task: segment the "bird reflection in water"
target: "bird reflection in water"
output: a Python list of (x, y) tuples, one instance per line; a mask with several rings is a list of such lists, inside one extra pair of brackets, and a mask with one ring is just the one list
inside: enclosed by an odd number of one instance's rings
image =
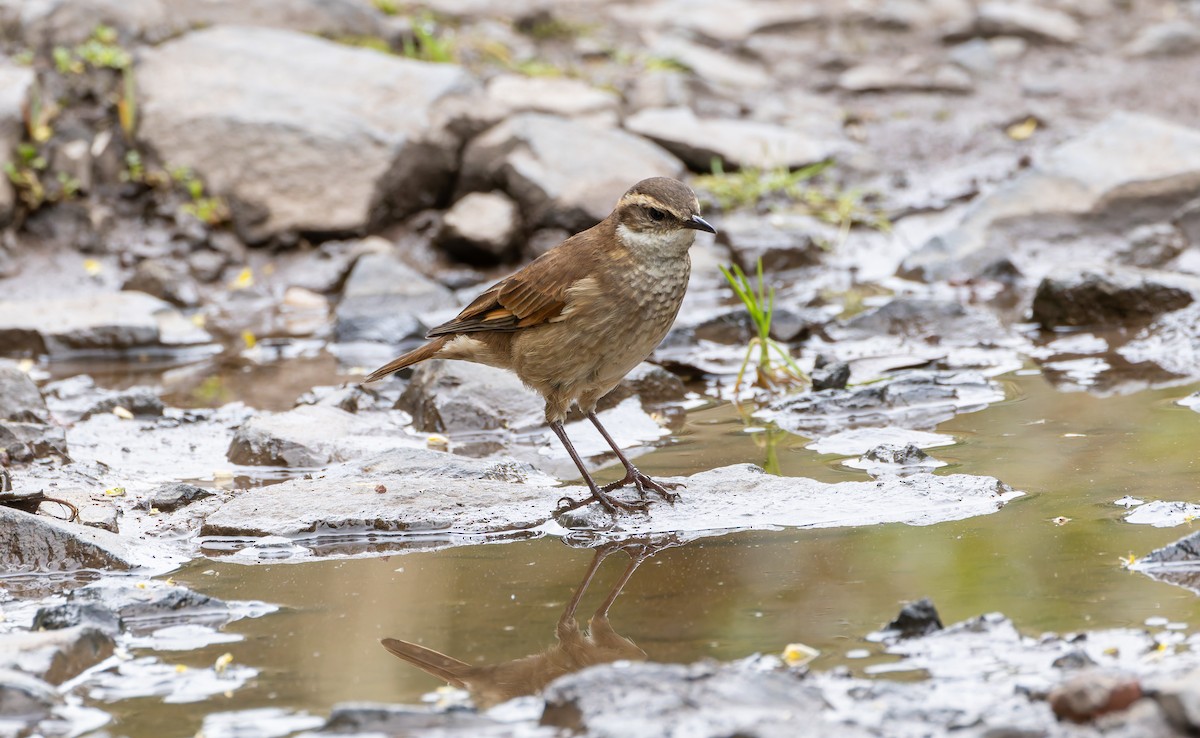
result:
[[(623, 660), (645, 660), (648, 655), (632, 641), (618, 634), (610, 624), (608, 614), (614, 602), (639, 566), (661, 550), (682, 544), (674, 535), (591, 545), (595, 550), (592, 561), (556, 624), (556, 642), (543, 652), (499, 664), (475, 666), (417, 644), (390, 638), (383, 639), (381, 643), (389, 652), (429, 674), (468, 691), (477, 707), (486, 708), (517, 697), (537, 693), (556, 678), (594, 665)], [(617, 551), (624, 551), (630, 558), (629, 564), (589, 620), (587, 632), (582, 631), (575, 615), (580, 602), (603, 561)]]

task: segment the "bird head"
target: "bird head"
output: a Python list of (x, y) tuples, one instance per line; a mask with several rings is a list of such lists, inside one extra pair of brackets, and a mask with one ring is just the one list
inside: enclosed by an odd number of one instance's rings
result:
[(693, 243), (696, 230), (715, 234), (717, 230), (700, 216), (700, 206), (695, 194), (688, 186), (674, 179), (663, 177), (653, 177), (639, 182), (627, 191), (618, 202), (613, 215), (618, 235), (627, 246), (636, 251), (685, 250)]

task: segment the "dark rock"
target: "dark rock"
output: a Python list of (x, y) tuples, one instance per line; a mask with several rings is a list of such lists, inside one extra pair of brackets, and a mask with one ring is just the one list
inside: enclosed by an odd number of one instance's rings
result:
[(178, 261), (153, 258), (144, 260), (137, 265), (134, 272), (124, 283), (123, 289), (143, 292), (181, 307), (193, 307), (201, 303), (198, 290), (188, 273), (187, 268)]
[(138, 54), (139, 135), (172, 165), (190, 167), (201, 175), (212, 192), (230, 197), (237, 232), (249, 243), (297, 232), (341, 233), (354, 231), (434, 205), (449, 183), (460, 142), (435, 110), (439, 102), (475, 88), (464, 69), (452, 64), (430, 64), (343, 45), (305, 34), (262, 28), (218, 26), (186, 34)]
[(334, 407), (311, 405), (303, 405), (286, 412), (256, 415), (237, 428), (226, 455), (232, 463), (254, 466), (319, 467), (335, 461), (343, 461), (383, 450), (391, 443), (386, 436), (372, 435), (378, 430), (377, 426), (355, 415)]
[(877, 308), (863, 312), (844, 322), (841, 327), (851, 335), (862, 336), (886, 334), (940, 341), (945, 338), (965, 339), (968, 344), (985, 344), (1007, 335), (1006, 329), (992, 312), (956, 301), (898, 297)]
[(1182, 207), (1173, 219), (1173, 224), (1179, 229), (1188, 245), (1194, 248), (1200, 248), (1200, 198)]
[(98, 352), (182, 348), (210, 343), (210, 336), (185, 319), (168, 303), (140, 292), (104, 293), (78, 298), (48, 300), (0, 302), (0, 344), (6, 351), (56, 356)]
[(653, 140), (678, 157), (695, 171), (708, 171), (716, 158), (728, 168), (793, 169), (829, 159), (846, 152), (849, 147), (847, 141), (822, 137), (796, 128), (749, 120), (731, 119), (701, 119), (688, 107), (643, 109), (625, 120), (625, 128)]
[(85, 608), (98, 607), (116, 615), (123, 626), (144, 630), (163, 623), (185, 619), (192, 622), (228, 621), (231, 617), (229, 604), (222, 600), (179, 586), (152, 580), (140, 583), (119, 579), (97, 581), (71, 591), (66, 602)]
[(162, 512), (171, 512), (198, 500), (214, 496), (215, 493), (210, 490), (190, 484), (182, 483), (169, 483), (161, 486), (152, 491), (147, 498), (138, 504), (145, 509), (156, 509)]
[(841, 390), (845, 389), (850, 378), (851, 372), (849, 364), (842, 362), (831, 362), (815, 368), (811, 373), (812, 391), (816, 392), (830, 389)]
[(881, 635), (890, 638), (912, 638), (926, 635), (943, 629), (943, 625), (935, 607), (929, 598), (924, 598), (905, 604), (897, 616), (882, 629)]
[(1071, 651), (1056, 659), (1051, 664), (1056, 668), (1066, 670), (1076, 670), (1096, 666), (1096, 661), (1089, 656), (1085, 650), (1076, 649)]
[(1187, 239), (1179, 229), (1169, 224), (1153, 224), (1134, 229), (1128, 235), (1128, 247), (1115, 255), (1122, 263), (1132, 266), (1146, 268), (1161, 268), (1180, 254), (1187, 246)]
[(120, 407), (137, 416), (162, 417), (164, 410), (164, 405), (159, 395), (160, 390), (154, 387), (140, 386), (116, 391), (106, 392), (104, 398), (92, 405), (82, 414), (81, 419), (85, 420), (95, 415), (112, 412), (115, 408)]
[(522, 429), (537, 427), (544, 421), (544, 402), (538, 394), (528, 388), (510, 371), (468, 362), (435, 360), (419, 365), (396, 405), (412, 415), (414, 428), (424, 432), (482, 431), (501, 428)]
[(81, 626), (91, 626), (108, 633), (118, 633), (122, 628), (119, 616), (99, 603), (91, 602), (67, 602), (40, 608), (35, 614), (31, 627), (35, 631), (52, 631)]
[(77, 525), (0, 506), (0, 569), (12, 573), (90, 569), (124, 570), (144, 567), (158, 569), (174, 566), (178, 559), (160, 550), (156, 545), (141, 541), (134, 541), (103, 530)]
[(1144, 694), (1137, 678), (1129, 675), (1113, 674), (1096, 669), (1091, 669), (1071, 677), (1051, 690), (1047, 699), (1054, 713), (1059, 719), (1079, 723), (1091, 722), (1102, 715), (1125, 710)]
[(542, 255), (565, 240), (572, 235), (569, 231), (559, 228), (544, 228), (538, 230), (531, 235), (525, 244), (524, 253), (532, 259)]
[[(60, 704), (62, 699), (51, 685), (35, 677), (10, 670), (2, 670), (0, 674), (0, 718), (6, 723), (14, 723), (18, 726), (31, 726), (49, 717), (56, 706)], [(19, 731), (12, 735), (23, 735)]]
[(717, 241), (728, 245), (737, 263), (747, 274), (754, 274), (760, 258), (765, 273), (819, 264), (826, 253), (817, 239), (830, 235), (829, 228), (815, 219), (804, 215), (775, 215), (767, 217), (755, 216), (737, 216), (722, 218)]
[(26, 462), (34, 459), (50, 457), (68, 458), (65, 430), (61, 427), (42, 424), (0, 421), (0, 451), (6, 452), (13, 461)]
[[(930, 458), (928, 454), (914, 444), (908, 444), (904, 446), (892, 445), (881, 445), (870, 450), (863, 456), (868, 460), (884, 464), (905, 465), (918, 465)], [(915, 607), (929, 600), (923, 600), (906, 607)]]
[(1170, 724), (1183, 734), (1194, 735), (1200, 734), (1200, 669), (1190, 674), (1170, 682), (1156, 684), (1151, 697), (1158, 705)]
[[(528, 113), (511, 117), (471, 141), (464, 152), (459, 190), (463, 192), (503, 189), (519, 203), (527, 224), (534, 227), (555, 226), (574, 232), (590, 227), (608, 215), (619, 198), (628, 188), (641, 179), (654, 176), (679, 177), (683, 171), (682, 163), (656, 145), (623, 130), (593, 127), (583, 123), (541, 114)], [(589, 172), (586, 181), (579, 178), (579, 172)]]
[(227, 255), (219, 251), (204, 249), (191, 251), (186, 258), (191, 273), (199, 282), (210, 283), (219, 280), (226, 266), (231, 263)]
[(612, 392), (602, 398), (597, 408), (601, 410), (614, 407), (630, 397), (637, 396), (643, 405), (656, 405), (679, 401), (685, 398), (686, 389), (682, 380), (676, 375), (657, 365), (643, 362), (630, 371)]
[(324, 735), (339, 735), (343, 734), (413, 735), (429, 731), (445, 736), (480, 736), (484, 738), (504, 732), (505, 724), (479, 713), (461, 710), (446, 712), (411, 706), (359, 704), (340, 704), (333, 707), (326, 722), (319, 732)]
[(52, 684), (61, 684), (113, 654), (115, 644), (112, 635), (107, 631), (87, 625), (79, 625), (63, 629), (40, 632), (17, 632), (0, 636), (0, 671), (14, 669), (36, 677)]
[(418, 317), (418, 313), (444, 308), (454, 303), (450, 291), (416, 271), (395, 256), (385, 253), (363, 255), (356, 263), (346, 283), (341, 301), (336, 308), (335, 336), (338, 341), (377, 341), (395, 344), (407, 338), (422, 337), (428, 328)]
[(1135, 568), (1155, 579), (1168, 582), (1200, 594), (1200, 532), (1196, 532), (1151, 552), (1137, 561)]
[(1045, 328), (1072, 326), (1095, 326), (1106, 327), (1144, 324), (1164, 313), (1180, 309), (1193, 303), (1200, 292), (1200, 280), (1179, 275), (1141, 270), (1111, 267), (1107, 269), (1063, 270), (1046, 277), (1039, 285), (1032, 304), (1032, 318)]
[(0, 422), (5, 420), (32, 423), (44, 423), (48, 421), (49, 415), (45, 402), (37, 386), (29, 376), (19, 368), (15, 362), (0, 360)]
[(470, 193), (454, 204), (445, 214), (437, 240), (439, 247), (456, 257), (469, 261), (481, 261), (485, 263), (496, 263), (508, 257), (521, 225), (519, 212), (516, 203), (501, 193)]

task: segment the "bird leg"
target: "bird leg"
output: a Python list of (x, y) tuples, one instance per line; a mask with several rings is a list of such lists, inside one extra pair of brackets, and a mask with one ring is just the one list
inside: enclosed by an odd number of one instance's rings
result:
[(634, 511), (641, 511), (645, 509), (645, 503), (627, 503), (617, 499), (607, 493), (612, 490), (599, 488), (586, 469), (576, 450), (567, 435), (561, 421), (550, 422), (550, 427), (558, 437), (566, 449), (570, 457), (577, 467), (591, 492), (591, 497), (580, 500), (574, 500), (568, 497), (561, 498), (556, 513), (566, 512), (588, 504), (593, 499), (597, 500), (611, 515), (617, 515), (619, 510)]
[(668, 490), (682, 488), (682, 484), (673, 482), (661, 483), (655, 481), (638, 470), (624, 454), (603, 426), (594, 412), (587, 412), (588, 417), (614, 452), (626, 471), (625, 477), (602, 488), (605, 493), (632, 483), (644, 500), (647, 495), (647, 489), (652, 490), (665, 500), (674, 504), (681, 496)]

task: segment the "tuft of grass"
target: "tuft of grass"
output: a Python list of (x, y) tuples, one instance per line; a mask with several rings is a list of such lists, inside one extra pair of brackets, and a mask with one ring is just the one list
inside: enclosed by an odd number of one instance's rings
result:
[(457, 53), (451, 40), (439, 36), (440, 29), (432, 14), (425, 13), (413, 20), (412, 37), (404, 37), (401, 53), (405, 57), (422, 61), (438, 63), (453, 63), (457, 61)]
[(133, 63), (132, 53), (119, 44), (118, 33), (114, 28), (104, 25), (97, 25), (87, 41), (71, 49), (61, 46), (53, 47), (52, 58), (59, 74), (82, 74), (88, 66), (97, 69), (110, 69), (120, 71), (129, 69)]
[(217, 226), (229, 221), (230, 215), (228, 205), (223, 197), (206, 194), (206, 189), (202, 180), (188, 167), (176, 167), (170, 170), (171, 179), (182, 188), (192, 201), (181, 206), (182, 212), (186, 213), (211, 226)]
[(642, 64), (646, 71), (655, 71), (678, 72), (687, 73), (693, 71), (688, 65), (677, 59), (670, 57), (664, 57), (648, 56), (642, 59)]
[(395, 0), (371, 0), (371, 5), (385, 15), (390, 16), (395, 16), (399, 14), (400, 10), (400, 4)]
[(729, 268), (720, 267), (722, 273), (745, 307), (758, 334), (749, 341), (745, 357), (739, 369), (734, 388), (735, 399), (741, 385), (747, 368), (757, 350), (755, 386), (774, 391), (789, 387), (800, 387), (810, 384), (809, 378), (791, 357), (784, 346), (769, 336), (776, 295), (775, 288), (766, 289), (761, 258), (756, 265), (756, 285), (736, 263)]

